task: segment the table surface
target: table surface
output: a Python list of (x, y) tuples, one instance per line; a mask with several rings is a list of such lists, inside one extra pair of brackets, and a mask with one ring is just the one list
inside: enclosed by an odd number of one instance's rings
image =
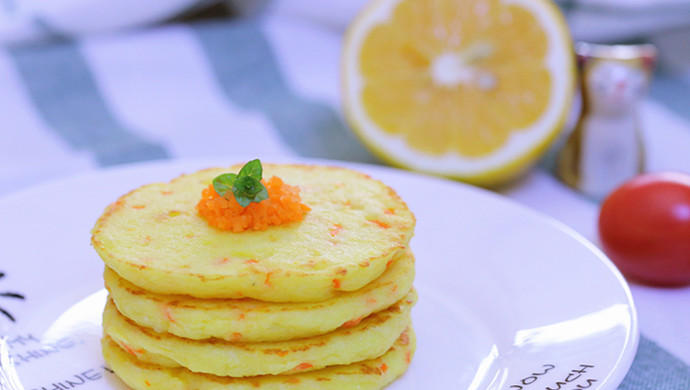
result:
[[(267, 15), (258, 19), (198, 21), (172, 24), (118, 34), (91, 36), (74, 40), (0, 48), (0, 197), (38, 184), (105, 167), (151, 160), (195, 158), (226, 158), (230, 156), (311, 157), (380, 164), (350, 132), (341, 116), (339, 90), (340, 33), (291, 16)], [(637, 307), (642, 338), (638, 355), (621, 389), (675, 389), (690, 386), (690, 333), (689, 288), (664, 289), (630, 285)], [(655, 78), (648, 98), (638, 107), (650, 171), (669, 170), (690, 172), (690, 72), (670, 74), (659, 71)], [(496, 192), (563, 222), (597, 244), (596, 221), (599, 205), (562, 185), (549, 170), (555, 148), (523, 177)]]

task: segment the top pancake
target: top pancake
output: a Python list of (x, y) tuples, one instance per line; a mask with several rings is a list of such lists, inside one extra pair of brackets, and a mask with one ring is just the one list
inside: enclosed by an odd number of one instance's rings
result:
[(202, 298), (253, 298), (266, 301), (283, 302), (319, 301), (331, 298), (337, 290), (352, 291), (357, 290), (381, 275), (396, 252), (406, 247), (413, 233), (415, 219), (408, 207), (392, 189), (364, 174), (344, 168), (301, 165), (280, 165), (264, 164), (264, 179), (279, 175), (286, 184), (300, 187), (302, 202), (311, 208), (302, 221), (270, 228), (264, 231), (229, 232), (211, 227), (194, 209), (204, 189), (220, 174), (239, 171), (240, 166), (209, 169), (178, 177), (170, 182), (146, 185), (123, 196), (107, 208), (92, 230), (92, 244), (106, 264), (126, 280), (147, 290), (163, 294), (184, 294)]

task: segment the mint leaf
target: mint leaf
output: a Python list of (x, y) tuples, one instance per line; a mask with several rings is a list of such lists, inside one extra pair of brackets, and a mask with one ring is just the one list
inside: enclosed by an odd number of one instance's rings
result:
[(215, 190), (220, 196), (225, 197), (228, 192), (232, 190), (235, 182), (237, 178), (237, 174), (230, 173), (228, 174), (223, 174), (216, 177), (213, 181), (213, 186)]
[(246, 207), (250, 202), (260, 202), (260, 201), (268, 198), (267, 188), (258, 180), (252, 177), (245, 176), (243, 177), (239, 177), (234, 183), (232, 190), (235, 198), (242, 207)]
[(238, 175), (239, 178), (246, 177), (250, 177), (260, 181), (262, 177), (262, 166), (259, 159), (254, 160), (250, 161), (243, 166)]
[(257, 203), (268, 198), (268, 193), (266, 188), (261, 182), (263, 169), (259, 160), (255, 159), (244, 165), (238, 174), (229, 173), (217, 176), (213, 181), (213, 186), (218, 194), (229, 200), (230, 190), (234, 196), (236, 201), (244, 208), (253, 202)]

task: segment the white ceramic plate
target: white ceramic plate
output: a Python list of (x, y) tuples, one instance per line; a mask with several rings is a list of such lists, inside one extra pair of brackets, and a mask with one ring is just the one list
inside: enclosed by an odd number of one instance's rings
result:
[[(565, 227), (487, 191), (449, 181), (378, 167), (348, 164), (389, 184), (407, 201), (419, 220), (411, 246), (417, 257), (416, 286), (421, 297), (412, 314), (419, 345), (411, 367), (390, 389), (507, 389), (581, 388), (616, 389), (632, 362), (638, 339), (636, 314), (627, 285), (612, 265), (595, 247)], [(220, 163), (195, 161), (146, 164), (107, 170), (35, 187), (0, 200), (0, 270), (6, 274), (0, 281), (0, 293), (20, 293), (25, 299), (0, 295), (0, 307), (17, 319), (10, 333), (11, 351), (26, 389), (122, 389), (126, 388), (105, 367), (99, 351), (100, 314), (104, 300), (101, 275), (102, 263), (90, 245), (90, 229), (106, 205), (121, 195), (145, 183), (168, 180), (180, 174)], [(0, 312), (0, 325), (9, 323)], [(317, 161), (337, 165), (344, 163)]]

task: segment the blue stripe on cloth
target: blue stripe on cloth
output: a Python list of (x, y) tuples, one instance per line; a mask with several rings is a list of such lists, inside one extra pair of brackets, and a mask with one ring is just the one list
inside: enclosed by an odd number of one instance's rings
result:
[(619, 387), (619, 390), (623, 390), (678, 389), (690, 389), (690, 368), (676, 357), (670, 354), (648, 338), (641, 336), (638, 350), (630, 370)]
[[(342, 119), (332, 107), (320, 102), (306, 100), (298, 96), (290, 90), (283, 78), (275, 57), (258, 21), (250, 19), (230, 22), (220, 22), (197, 24), (194, 29), (215, 73), (221, 87), (234, 104), (246, 110), (259, 111), (270, 120), (285, 143), (301, 156), (365, 162), (379, 162), (358, 141), (344, 124)], [(314, 58), (318, 58), (318, 53), (314, 53)]]
[(73, 42), (64, 41), (45, 45), (37, 45), (11, 48), (9, 52), (39, 113), (51, 128), (71, 147), (92, 153), (99, 165), (104, 166), (156, 159), (167, 158), (168, 154), (164, 146), (148, 141), (130, 130), (123, 127), (112, 115), (101, 96), (87, 64)]
[(659, 72), (658, 72), (652, 81), (650, 91), (650, 97), (668, 108), (685, 119), (690, 120), (690, 83), (679, 78), (681, 77), (675, 77)]

